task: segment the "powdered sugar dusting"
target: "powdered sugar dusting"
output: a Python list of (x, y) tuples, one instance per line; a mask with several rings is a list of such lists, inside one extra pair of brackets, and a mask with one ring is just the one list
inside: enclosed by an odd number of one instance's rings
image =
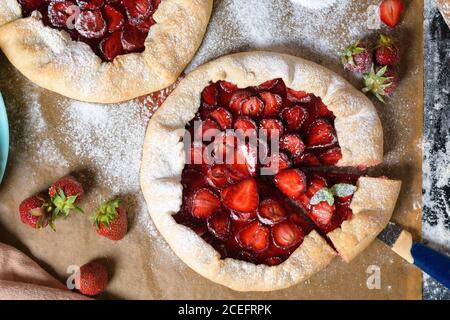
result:
[(297, 3), (311, 9), (320, 9), (331, 6), (337, 1), (335, 0), (290, 0), (294, 3)]

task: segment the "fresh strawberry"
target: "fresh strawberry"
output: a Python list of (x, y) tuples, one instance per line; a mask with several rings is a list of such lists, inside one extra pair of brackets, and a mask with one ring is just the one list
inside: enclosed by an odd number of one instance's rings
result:
[(380, 17), (383, 22), (388, 26), (392, 28), (394, 28), (399, 22), (403, 13), (404, 9), (404, 5), (402, 0), (383, 0), (380, 5)]
[(325, 151), (319, 155), (319, 159), (323, 165), (335, 165), (341, 158), (342, 160), (342, 153), (340, 147), (336, 147)]
[(296, 224), (291, 221), (287, 220), (277, 224), (272, 227), (272, 235), (275, 245), (282, 248), (289, 248), (294, 246), (300, 243), (304, 239), (304, 234), (300, 228)]
[(363, 88), (362, 92), (370, 92), (374, 94), (380, 101), (384, 103), (384, 97), (391, 95), (395, 90), (397, 86), (398, 80), (398, 76), (396, 71), (394, 67), (390, 66), (385, 66), (380, 69), (375, 70), (373, 66), (370, 72), (364, 75), (365, 88)]
[(125, 20), (122, 14), (113, 7), (112, 6), (107, 4), (104, 8), (104, 11), (108, 25), (108, 33), (112, 33), (120, 29), (124, 25), (125, 21)]
[(278, 223), (284, 220), (288, 216), (286, 211), (283, 207), (278, 201), (271, 199), (267, 199), (262, 201), (259, 207), (258, 213), (259, 219), (262, 223), (266, 224), (271, 225)]
[(270, 233), (269, 229), (256, 220), (244, 228), (238, 233), (237, 238), (238, 242), (245, 248), (253, 251), (254, 252), (260, 252), (266, 249), (269, 245)]
[(302, 140), (298, 134), (287, 134), (283, 136), (282, 136), (280, 140), (280, 147), (281, 149), (286, 151), (294, 157), (298, 157), (299, 156), (303, 153), (305, 149), (305, 145)]
[(252, 178), (244, 180), (235, 185), (230, 186), (226, 188), (222, 191), (222, 200), (225, 206), (232, 210), (240, 212), (251, 212), (255, 211), (258, 207), (259, 203), (259, 198), (257, 186), (256, 181)]
[(147, 37), (146, 33), (141, 31), (137, 28), (129, 24), (127, 24), (124, 28), (122, 35), (122, 46), (125, 51), (129, 52), (133, 52), (138, 51), (144, 49), (145, 45), (145, 41)]
[(51, 217), (51, 213), (53, 209), (48, 197), (41, 195), (36, 195), (23, 200), (19, 207), (19, 211), (20, 217), (22, 222), (36, 229), (44, 228), (48, 225)]
[(294, 158), (294, 163), (300, 166), (304, 166), (311, 167), (319, 166), (322, 164), (321, 163), (317, 157), (316, 155), (315, 155), (311, 152), (304, 152), (304, 153), (299, 156), (299, 157)]
[(225, 81), (219, 81), (216, 83), (217, 89), (217, 97), (219, 106), (226, 107), (227, 109), (230, 105), (231, 99), (235, 91), (238, 89), (237, 86), (232, 83)]
[(381, 34), (376, 48), (375, 55), (376, 61), (380, 66), (389, 65), (398, 65), (400, 62), (400, 52), (398, 47), (393, 39), (385, 35)]
[(228, 213), (225, 211), (220, 210), (212, 216), (208, 218), (207, 223), (208, 229), (218, 238), (224, 240), (228, 238), (230, 234), (230, 229), (231, 221)]
[(291, 108), (286, 108), (282, 110), (281, 114), (281, 118), (283, 119), (286, 124), (286, 129), (290, 132), (295, 131), (300, 129), (305, 121), (308, 117), (308, 111), (304, 108), (300, 106), (295, 106)]
[(208, 105), (206, 106), (212, 107), (216, 106), (217, 102), (217, 93), (216, 84), (213, 83), (206, 87), (202, 92), (202, 102), (206, 104)]
[(234, 115), (238, 115), (242, 113), (242, 108), (243, 104), (251, 98), (251, 92), (244, 90), (236, 90), (231, 96), (229, 102), (229, 107), (232, 112)]
[(64, 217), (68, 217), (72, 209), (82, 212), (84, 211), (75, 205), (80, 202), (84, 196), (84, 190), (80, 182), (76, 180), (73, 176), (68, 175), (59, 179), (53, 183), (49, 189), (49, 194), (51, 198), (51, 201), (54, 207), (53, 214), (53, 220), (61, 216)]
[(111, 61), (117, 56), (123, 53), (122, 40), (122, 33), (121, 31), (117, 31), (113, 33), (108, 37), (102, 40), (100, 44), (100, 48), (103, 58), (107, 61)]
[(283, 125), (281, 121), (277, 119), (262, 119), (260, 123), (260, 129), (265, 130), (265, 133), (268, 138), (271, 139), (272, 135), (279, 137), (280, 137), (284, 134), (284, 129)]
[(124, 6), (129, 20), (132, 25), (136, 25), (140, 23), (151, 15), (153, 8), (153, 4), (152, 6), (151, 0), (122, 0)]
[(80, 9), (83, 10), (96, 10), (102, 7), (104, 3), (104, 0), (77, 0), (77, 3)]
[(289, 158), (286, 154), (282, 152), (277, 152), (279, 153), (273, 153), (267, 160), (267, 162), (264, 167), (270, 171), (264, 171), (267, 173), (271, 173), (269, 174), (275, 175), (281, 171), (286, 169), (292, 166), (292, 164)]
[(121, 201), (119, 199), (115, 199), (102, 204), (99, 207), (92, 216), (91, 219), (94, 223), (98, 234), (105, 237), (115, 241), (123, 239), (127, 233), (128, 227), (127, 214), (125, 208), (121, 205)]
[(208, 168), (207, 175), (208, 183), (212, 186), (217, 188), (221, 188), (225, 186), (228, 182), (227, 177), (227, 166), (224, 164), (216, 164)]
[(330, 146), (336, 143), (337, 140), (334, 128), (329, 122), (323, 119), (318, 119), (312, 124), (309, 130), (307, 138), (307, 147), (310, 148), (317, 148), (317, 147), (321, 148)]
[(75, 24), (75, 28), (82, 37), (89, 39), (94, 39), (100, 38), (104, 36), (107, 30), (107, 25), (100, 10), (95, 10), (93, 11), (81, 11), (79, 16)]
[(257, 127), (254, 121), (251, 119), (247, 117), (240, 117), (235, 121), (234, 128), (236, 130), (241, 130), (245, 133), (246, 132), (251, 132), (251, 130), (256, 131)]
[(277, 116), (280, 109), (282, 105), (282, 99), (279, 95), (271, 93), (272, 92), (262, 92), (259, 94), (264, 104), (264, 108), (263, 111), (262, 116), (268, 118)]
[(232, 123), (233, 121), (232, 116), (230, 112), (224, 108), (221, 107), (216, 109), (209, 114), (209, 117), (213, 119), (219, 126), (222, 130), (229, 129), (232, 127)]
[(102, 264), (94, 261), (84, 265), (80, 268), (79, 281), (79, 290), (82, 294), (90, 296), (94, 296), (102, 293), (105, 289), (108, 283), (108, 271), (106, 267)]
[(362, 73), (367, 72), (370, 68), (372, 64), (373, 58), (371, 50), (366, 42), (361, 42), (361, 40), (357, 40), (356, 42), (345, 48), (341, 54), (341, 62), (345, 69), (354, 72)]
[(283, 171), (282, 171), (277, 174), (274, 179), (275, 184), (284, 194), (293, 199), (294, 199), (305, 193), (306, 189), (306, 176), (301, 170), (297, 169), (288, 169)]
[(195, 217), (199, 219), (205, 219), (211, 216), (220, 206), (219, 198), (210, 190), (206, 188), (203, 188), (196, 191), (193, 196), (191, 202), (191, 214)]
[(325, 201), (321, 202), (311, 207), (310, 215), (311, 217), (319, 226), (324, 227), (328, 225), (331, 221), (335, 212), (336, 207), (334, 205), (332, 206)]
[[(70, 1), (59, 1), (57, 2), (51, 2), (48, 7), (48, 17), (52, 25), (56, 27), (67, 27), (67, 22), (72, 13), (70, 9), (75, 4)], [(43, 0), (35, 0), (31, 2), (39, 3)], [(35, 10), (36, 7), (30, 11), (25, 6), (24, 8), (30, 12)], [(29, 2), (28, 0), (24, 2)]]

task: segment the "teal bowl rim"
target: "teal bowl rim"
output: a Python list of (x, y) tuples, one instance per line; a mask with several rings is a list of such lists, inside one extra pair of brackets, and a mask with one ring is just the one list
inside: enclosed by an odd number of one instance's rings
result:
[(6, 168), (9, 152), (9, 129), (8, 118), (5, 105), (2, 96), (0, 92), (0, 139), (2, 143), (0, 145), (0, 183), (2, 182)]

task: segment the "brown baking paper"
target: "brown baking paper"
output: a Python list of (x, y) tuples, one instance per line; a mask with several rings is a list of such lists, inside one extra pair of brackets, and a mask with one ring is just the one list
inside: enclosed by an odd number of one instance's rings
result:
[[(0, 187), (0, 241), (13, 245), (31, 256), (48, 271), (64, 282), (67, 277), (66, 270), (69, 265), (81, 265), (93, 259), (101, 259), (108, 264), (112, 277), (106, 292), (98, 298), (151, 299), (421, 299), (421, 274), (415, 267), (408, 265), (377, 240), (351, 263), (347, 264), (337, 257), (329, 267), (304, 282), (285, 290), (263, 293), (239, 293), (204, 279), (176, 257), (155, 229), (146, 211), (138, 185), (138, 171), (140, 151), (147, 121), (151, 113), (145, 108), (153, 102), (149, 97), (110, 107), (83, 105), (37, 87), (20, 75), (4, 56), (0, 54), (0, 90), (4, 97), (10, 119), (11, 137), (11, 153), (5, 178)], [(320, 63), (341, 74), (360, 88), (360, 81), (349, 76), (339, 65), (336, 52), (361, 35), (373, 35), (377, 32), (366, 27), (367, 7), (379, 1), (338, 1), (339, 9), (331, 8), (319, 13), (307, 10), (286, 0), (276, 2), (263, 0), (254, 4), (254, 12), (244, 12), (249, 7), (240, 1), (215, 1), (214, 13), (204, 43), (189, 69), (224, 54), (251, 49), (268, 49), (298, 55)], [(421, 148), (423, 105), (422, 1), (408, 1), (403, 21), (392, 33), (399, 38), (402, 49), (401, 81), (395, 96), (384, 105), (374, 101), (383, 123), (385, 138), (385, 164), (370, 170), (371, 174), (386, 175), (403, 180), (403, 186), (393, 218), (420, 237), (421, 223)], [(86, 196), (81, 205), (89, 214), (99, 202), (119, 195), (124, 199), (129, 213), (130, 231), (124, 240), (116, 242), (97, 236), (86, 214), (74, 214), (66, 220), (58, 221), (56, 233), (48, 229), (37, 231), (21, 224), (18, 214), (18, 205), (23, 198), (47, 188), (52, 181), (71, 171), (82, 180), (86, 187)], [(374, 284), (370, 275), (380, 269), (380, 287), (369, 289), (367, 283)], [(101, 121), (97, 123), (96, 116), (100, 109), (110, 115), (114, 125), (104, 123), (108, 117), (99, 113)], [(262, 30), (264, 23), (272, 23), (274, 27), (269, 34)], [(345, 4), (349, 12), (344, 15)], [(91, 124), (92, 134), (87, 130)]]

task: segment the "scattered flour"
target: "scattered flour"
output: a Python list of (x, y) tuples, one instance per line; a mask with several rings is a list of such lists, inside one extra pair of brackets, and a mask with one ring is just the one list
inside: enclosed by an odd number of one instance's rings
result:
[(292, 2), (297, 3), (311, 9), (320, 9), (331, 6), (337, 1), (335, 0), (291, 0)]

